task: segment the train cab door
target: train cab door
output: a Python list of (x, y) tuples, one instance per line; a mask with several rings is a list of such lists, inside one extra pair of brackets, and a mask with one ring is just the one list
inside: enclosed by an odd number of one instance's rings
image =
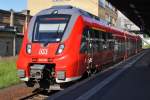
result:
[(89, 28), (85, 28), (83, 31), (81, 41), (80, 47), (79, 62), (79, 67), (80, 65), (79, 69), (79, 73), (83, 74), (86, 70), (86, 73), (88, 68), (89, 70), (90, 63), (91, 63), (93, 59), (92, 58), (93, 55), (91, 54), (92, 50), (92, 41), (89, 34), (90, 32), (89, 33)]
[(87, 65), (87, 69), (89, 72), (88, 71), (89, 74), (94, 73), (96, 69), (95, 64), (96, 59), (94, 58), (96, 58), (95, 51), (96, 50), (95, 45), (95, 40), (94, 35), (95, 37), (94, 32), (92, 29), (89, 29), (88, 32), (87, 46), (88, 49), (87, 50), (87, 63), (86, 61)]
[[(94, 63), (94, 44), (93, 31), (91, 29), (87, 28), (86, 28), (83, 33), (81, 41), (80, 50), (80, 55), (79, 59), (80, 63), (79, 61), (81, 68), (80, 66), (81, 70), (81, 71), (85, 70), (86, 68), (86, 71), (88, 74), (89, 75), (92, 73), (91, 68), (92, 70), (94, 66), (95, 68)], [(82, 72), (80, 72), (82, 73), (84, 72)]]
[(94, 55), (94, 44), (92, 43), (94, 43), (93, 39), (94, 41), (93, 35), (94, 37), (93, 32), (93, 30), (91, 29), (87, 29), (86, 32), (85, 36), (86, 38), (86, 46), (85, 55), (86, 53), (85, 60), (86, 70), (89, 76), (90, 75), (92, 74), (92, 70), (90, 69), (93, 69)]

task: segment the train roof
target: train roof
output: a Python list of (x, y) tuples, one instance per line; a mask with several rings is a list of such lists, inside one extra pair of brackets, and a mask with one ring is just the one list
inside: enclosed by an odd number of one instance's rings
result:
[(91, 15), (93, 14), (87, 12), (83, 10), (69, 5), (64, 5), (66, 6), (54, 6), (50, 8), (43, 10), (36, 14), (34, 17), (42, 15), (51, 14), (68, 14), (73, 16), (71, 17), (78, 16), (83, 16), (84, 21), (87, 21), (88, 23), (95, 24), (95, 26), (96, 26), (100, 25), (99, 26), (115, 33), (116, 31), (116, 34), (124, 35), (124, 34), (130, 37), (135, 37), (135, 34), (131, 34), (128, 32), (118, 29), (114, 27), (112, 27), (108, 25), (101, 23), (100, 18), (94, 15)]
[(54, 13), (61, 14), (65, 14), (76, 15), (74, 14), (82, 15), (92, 18), (92, 16), (95, 16), (83, 10), (69, 5), (64, 5), (66, 6), (53, 6), (50, 8), (43, 10), (36, 14), (36, 16), (40, 15), (51, 14), (56, 14)]

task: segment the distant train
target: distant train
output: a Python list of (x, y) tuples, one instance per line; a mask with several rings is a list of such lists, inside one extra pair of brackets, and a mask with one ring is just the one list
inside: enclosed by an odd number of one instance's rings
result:
[(28, 27), (25, 31), (25, 34), (22, 46), (17, 63), (18, 76), (19, 76), (21, 80), (26, 82), (27, 86), (34, 86), (37, 82), (41, 88), (47, 88), (52, 85), (57, 84), (63, 84), (74, 81), (78, 80), (84, 76), (88, 76), (101, 70), (103, 66), (109, 64), (120, 61), (126, 59), (131, 56), (134, 55), (142, 50), (142, 41), (140, 37), (134, 34), (116, 29), (107, 25), (102, 24), (99, 19), (95, 16), (87, 12), (80, 9), (69, 6), (54, 6), (54, 7), (44, 10), (33, 16), (30, 22)]

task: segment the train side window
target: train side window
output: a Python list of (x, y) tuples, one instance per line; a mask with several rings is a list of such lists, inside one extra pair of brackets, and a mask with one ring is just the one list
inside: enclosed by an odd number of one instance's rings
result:
[(97, 41), (100, 37), (99, 32), (98, 30), (94, 30), (94, 37)]
[(94, 39), (94, 30), (93, 29), (89, 29), (88, 32), (88, 36), (91, 40)]
[(112, 38), (112, 33), (107, 33), (108, 35), (108, 39), (112, 39), (113, 37)]
[(103, 38), (105, 42), (107, 38), (107, 33), (103, 32), (102, 33), (102, 40)]
[(86, 53), (87, 51), (87, 44), (88, 34), (88, 30), (89, 32), (88, 28), (86, 28), (83, 30), (82, 37), (80, 47), (80, 53)]
[(98, 48), (99, 46), (98, 51), (102, 51), (103, 49), (103, 43), (104, 39), (102, 37), (103, 32), (102, 31), (98, 31), (99, 36), (98, 41)]
[(111, 49), (113, 48), (113, 44), (112, 40), (113, 38), (112, 37), (112, 33), (107, 33), (107, 40), (108, 48)]
[(114, 48), (114, 40), (112, 34), (113, 33), (109, 33), (108, 40), (109, 38), (109, 48), (112, 49)]
[(94, 51), (94, 38), (95, 40), (94, 35), (94, 30), (92, 29), (88, 29), (88, 33), (87, 46), (87, 52), (89, 53), (93, 53)]
[(89, 29), (87, 28), (86, 27), (83, 31), (83, 32), (82, 36), (86, 38), (88, 37), (88, 33)]
[(97, 30), (93, 30), (93, 36), (94, 34), (93, 39), (93, 47), (95, 52), (98, 52), (99, 50), (99, 37), (100, 39), (99, 31)]
[(102, 32), (103, 45), (103, 50), (107, 50), (109, 45), (108, 42), (108, 33), (104, 32)]

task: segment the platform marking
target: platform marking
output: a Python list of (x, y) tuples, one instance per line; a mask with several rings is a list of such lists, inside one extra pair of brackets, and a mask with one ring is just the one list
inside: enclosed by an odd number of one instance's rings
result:
[(146, 54), (144, 52), (142, 55), (137, 58), (132, 62), (131, 62), (126, 65), (121, 69), (116, 72), (109, 77), (105, 79), (105, 80), (101, 82), (97, 85), (82, 95), (77, 98), (76, 100), (87, 100), (91, 98), (89, 97), (91, 97), (99, 91), (108, 84), (115, 79), (122, 73), (130, 67), (142, 57)]

